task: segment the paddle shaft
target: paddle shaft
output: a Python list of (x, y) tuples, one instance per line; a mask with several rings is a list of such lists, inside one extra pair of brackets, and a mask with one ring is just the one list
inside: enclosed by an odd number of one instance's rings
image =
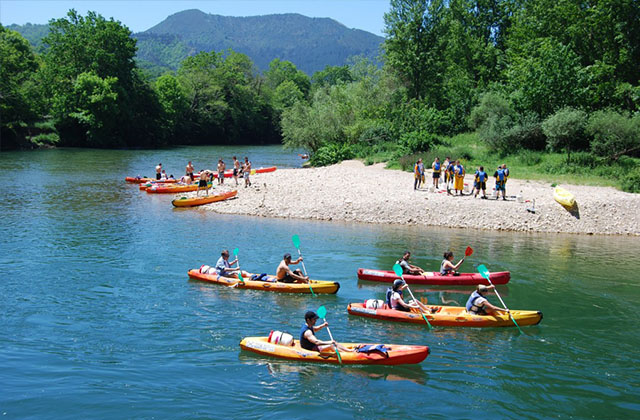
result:
[[(432, 326), (425, 315), (419, 307), (418, 308), (423, 318), (426, 322), (430, 330), (431, 329), (433, 328)], [(417, 302), (411, 290), (407, 284), (407, 289), (409, 292), (413, 300)], [(401, 277), (403, 281), (405, 280)]]
[[(340, 364), (342, 364), (342, 361), (341, 356), (338, 349), (337, 344), (334, 344), (334, 348), (338, 357)], [(332, 342), (334, 342), (334, 340), (329, 327), (327, 325), (327, 331), (329, 335)], [(326, 318), (321, 319), (326, 323)]]
[[(309, 278), (308, 283), (309, 287), (313, 296), (315, 297), (316, 296), (312, 288), (311, 284), (311, 280)], [(301, 261), (305, 276), (308, 276), (307, 271), (305, 266), (304, 261)], [(299, 254), (300, 257), (302, 257), (301, 252), (299, 248), (297, 248), (297, 250)]]

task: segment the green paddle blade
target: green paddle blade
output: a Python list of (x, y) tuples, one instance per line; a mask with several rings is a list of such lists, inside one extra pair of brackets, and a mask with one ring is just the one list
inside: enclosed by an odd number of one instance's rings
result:
[(399, 264), (395, 264), (393, 267), (393, 271), (394, 271), (396, 275), (402, 277), (403, 271), (400, 265)]
[(487, 269), (485, 265), (479, 265), (477, 268), (479, 273), (486, 279), (489, 280), (490, 271)]
[(325, 307), (324, 306), (320, 306), (317, 311), (317, 316), (318, 314), (319, 318), (323, 318), (323, 320), (326, 316), (326, 312), (327, 312)]
[(297, 235), (293, 235), (292, 238), (293, 243), (296, 248), (299, 248), (300, 244), (300, 239), (298, 235), (296, 234)]
[(239, 250), (237, 247), (233, 250), (233, 253), (234, 257), (237, 257)]
[(238, 278), (243, 284), (244, 282), (244, 280), (242, 276), (241, 271), (238, 271)]

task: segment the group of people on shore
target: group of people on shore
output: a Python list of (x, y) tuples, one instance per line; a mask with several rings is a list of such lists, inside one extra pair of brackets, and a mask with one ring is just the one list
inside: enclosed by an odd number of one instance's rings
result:
[[(196, 174), (192, 161), (188, 162), (185, 169), (185, 175), (179, 178), (178, 182), (185, 185), (189, 185), (195, 183), (197, 178), (198, 185), (197, 196), (202, 189), (208, 194), (208, 189), (214, 178), (218, 178), (218, 185), (223, 185), (225, 177), (226, 165), (222, 159), (219, 159), (216, 170), (204, 169)], [(242, 163), (233, 155), (233, 169), (232, 176), (237, 187), (239, 177), (245, 180), (245, 188), (252, 185), (250, 178), (252, 168), (252, 164), (246, 156)], [(173, 174), (167, 176), (161, 162), (155, 167), (156, 177), (156, 181), (160, 182), (167, 181), (175, 181)]]
[[(464, 167), (459, 160), (454, 160), (447, 156), (442, 164), (437, 156), (432, 164), (432, 186), (435, 191), (440, 191), (440, 180), (443, 179), (446, 189), (448, 195), (464, 195), (464, 179), (466, 172)], [(500, 192), (504, 201), (506, 199), (506, 185), (509, 175), (509, 170), (506, 164), (501, 164), (496, 170), (493, 175), (496, 181), (495, 187), (496, 193), (496, 199), (500, 198)], [(479, 166), (475, 172), (473, 187), (470, 194), (477, 197), (481, 190), (483, 192), (481, 198), (487, 199), (486, 190), (486, 186), (488, 175), (483, 166)], [(425, 182), (425, 175), (426, 171), (423, 161), (420, 157), (414, 165), (414, 190), (418, 190)]]

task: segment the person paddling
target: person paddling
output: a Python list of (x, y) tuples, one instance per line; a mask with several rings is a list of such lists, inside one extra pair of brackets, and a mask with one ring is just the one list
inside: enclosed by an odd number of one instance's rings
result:
[(464, 261), (465, 257), (462, 258), (455, 266), (452, 262), (454, 258), (454, 254), (450, 251), (446, 251), (443, 256), (443, 260), (441, 264), (440, 273), (442, 275), (458, 275), (457, 270)]
[[(215, 267), (216, 271), (219, 276), (231, 278), (238, 278), (238, 272), (241, 271), (239, 267), (233, 268), (232, 266), (238, 263), (237, 257), (233, 262), (229, 262), (229, 251), (225, 249), (221, 252), (221, 256), (218, 260)], [(242, 272), (243, 277), (249, 277), (249, 274), (245, 272)]]
[(301, 255), (296, 261), (292, 261), (291, 253), (285, 253), (283, 258), (276, 270), (276, 277), (277, 281), (285, 283), (309, 283), (309, 277), (304, 275), (299, 269), (292, 271), (289, 266), (291, 264), (297, 264), (303, 260)]
[(401, 279), (398, 279), (394, 281), (392, 288), (387, 289), (386, 302), (390, 309), (392, 309), (406, 312), (410, 312), (414, 309), (422, 310), (422, 312), (433, 313), (432, 309), (427, 307), (418, 301), (412, 300), (406, 303), (403, 299), (403, 290), (408, 287), (405, 281)]
[(305, 314), (305, 322), (302, 326), (300, 334), (300, 345), (303, 349), (311, 351), (322, 352), (333, 349), (337, 347), (340, 352), (353, 352), (354, 350), (345, 347), (339, 344), (334, 340), (326, 341), (319, 340), (315, 335), (315, 332), (330, 325), (326, 321), (322, 324), (318, 326), (315, 325), (319, 317), (314, 311), (307, 311)]
[(404, 274), (420, 275), (424, 273), (423, 269), (417, 266), (409, 264), (409, 259), (411, 255), (410, 251), (405, 251), (402, 258), (395, 262), (400, 265), (402, 269)]
[(466, 309), (470, 314), (479, 315), (490, 315), (496, 312), (509, 313), (509, 310), (500, 308), (493, 305), (484, 297), (490, 289), (495, 289), (494, 285), (489, 286), (483, 285), (477, 285), (476, 289), (470, 296), (466, 304)]

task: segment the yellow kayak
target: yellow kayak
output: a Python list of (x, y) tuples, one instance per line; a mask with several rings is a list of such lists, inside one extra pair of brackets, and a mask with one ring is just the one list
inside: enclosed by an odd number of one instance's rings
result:
[(554, 190), (554, 199), (560, 204), (566, 207), (573, 207), (575, 204), (575, 199), (574, 195), (565, 189), (557, 186)]
[[(240, 289), (247, 289), (267, 291), (271, 292), (290, 293), (302, 293), (311, 294), (309, 284), (303, 283), (287, 283), (272, 281), (265, 281), (244, 279), (244, 284), (235, 278), (231, 278), (220, 276), (216, 274), (202, 274), (199, 269), (193, 269), (188, 272), (189, 278), (196, 280), (221, 284), (229, 286), (234, 286)], [(311, 280), (311, 285), (314, 293), (335, 294), (339, 290), (340, 286), (338, 282)], [(270, 279), (275, 280), (274, 276), (269, 276)]]

